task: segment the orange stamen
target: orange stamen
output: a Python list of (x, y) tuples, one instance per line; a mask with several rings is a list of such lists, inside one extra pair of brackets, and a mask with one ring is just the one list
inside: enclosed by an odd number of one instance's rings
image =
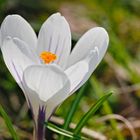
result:
[(46, 65), (47, 64), (48, 64), (54, 61), (55, 59), (56, 61), (57, 56), (54, 54), (50, 52), (44, 51), (40, 54), (40, 57)]

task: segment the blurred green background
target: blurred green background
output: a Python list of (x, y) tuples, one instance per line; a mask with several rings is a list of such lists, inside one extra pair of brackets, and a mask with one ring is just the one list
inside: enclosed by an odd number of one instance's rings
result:
[[(24, 17), (33, 27), (37, 34), (42, 24), (52, 13), (59, 12), (66, 18), (70, 25), (72, 33), (72, 39), (73, 47), (81, 35), (89, 29), (96, 26), (102, 26), (107, 30), (110, 38), (110, 42), (108, 51), (102, 62), (100, 64), (87, 83), (85, 92), (78, 106), (78, 108), (73, 118), (73, 123), (77, 123), (84, 113), (88, 111), (92, 104), (103, 95), (107, 91), (114, 90), (114, 94), (109, 98), (109, 102), (102, 107), (88, 122), (87, 127), (102, 134), (108, 139), (117, 139), (116, 133), (112, 127), (109, 116), (110, 113), (118, 114), (130, 121), (132, 126), (135, 130), (137, 137), (140, 137), (140, 62), (140, 0), (77, 0), (73, 1), (67, 0), (61, 0), (57, 1), (53, 0), (49, 1), (50, 0), (0, 0), (0, 24), (8, 14), (18, 14)], [(17, 129), (18, 134), (20, 135), (21, 139), (32, 139), (32, 125), (30, 110), (29, 112), (22, 92), (13, 79), (6, 67), (0, 53), (0, 102), (8, 113)], [(68, 111), (72, 102), (75, 100), (76, 94), (74, 94), (59, 107), (55, 113), (58, 118), (63, 119)], [(121, 131), (125, 139), (133, 139), (129, 129), (126, 126), (123, 121), (117, 121), (117, 126)], [(0, 139), (8, 140), (11, 139), (7, 129), (2, 118), (0, 116)], [(108, 116), (105, 121), (103, 116)], [(57, 138), (57, 134), (52, 137)], [(59, 120), (58, 122), (53, 122), (60, 124)]]

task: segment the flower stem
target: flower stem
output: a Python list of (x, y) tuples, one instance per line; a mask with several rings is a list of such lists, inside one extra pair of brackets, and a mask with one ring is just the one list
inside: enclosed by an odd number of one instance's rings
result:
[(45, 134), (45, 129), (44, 125), (45, 119), (45, 109), (46, 108), (42, 107), (40, 109), (39, 107), (38, 119), (36, 123), (35, 122), (35, 126), (33, 136), (33, 140), (44, 140)]

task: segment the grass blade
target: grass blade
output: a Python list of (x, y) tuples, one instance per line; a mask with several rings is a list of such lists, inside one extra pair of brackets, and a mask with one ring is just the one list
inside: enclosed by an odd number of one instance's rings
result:
[[(92, 87), (95, 93), (99, 98), (104, 95), (103, 91), (104, 91), (102, 88), (102, 87), (98, 81), (95, 77), (94, 75), (94, 78), (91, 78), (90, 81)], [(118, 126), (117, 121), (115, 119), (111, 119), (110, 122), (111, 125), (116, 134), (117, 139), (122, 140), (124, 140), (123, 136), (117, 126)], [(113, 113), (111, 108), (107, 100), (103, 105), (103, 109), (106, 115), (107, 114), (112, 114)]]
[(54, 132), (67, 137), (72, 138), (76, 140), (89, 140), (89, 139), (75, 135), (71, 132), (65, 130), (56, 126), (51, 123), (45, 122), (45, 125), (46, 127)]
[[(80, 90), (79, 92), (76, 96), (76, 97), (70, 106), (70, 107), (66, 116), (64, 119), (65, 121), (63, 127), (63, 129), (67, 130), (71, 121), (72, 121), (72, 119), (77, 109), (79, 103), (81, 99), (82, 98), (87, 86), (87, 84), (85, 84)], [(61, 135), (60, 138), (60, 140), (64, 140), (65, 137)]]
[(108, 97), (112, 95), (112, 91), (111, 93), (109, 93), (100, 98), (89, 110), (82, 118), (77, 125), (74, 131), (74, 134), (78, 135), (81, 131), (81, 130), (90, 118), (101, 106), (107, 99)]
[(19, 140), (19, 138), (16, 133), (15, 129), (14, 129), (11, 121), (7, 114), (4, 110), (2, 106), (0, 104), (0, 113), (2, 116), (7, 126), (7, 128), (8, 128), (10, 133), (11, 133), (13, 140)]

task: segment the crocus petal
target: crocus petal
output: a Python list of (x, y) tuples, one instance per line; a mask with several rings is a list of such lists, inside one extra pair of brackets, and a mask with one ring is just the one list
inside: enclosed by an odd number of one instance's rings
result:
[(61, 90), (60, 90), (55, 94), (47, 101), (46, 114), (46, 120), (48, 120), (51, 115), (55, 110), (57, 106), (61, 104), (68, 96), (68, 94), (70, 91), (70, 82), (67, 77), (67, 81)]
[(65, 68), (68, 57), (70, 53), (71, 47), (71, 35), (69, 26), (67, 22), (63, 16), (62, 16), (58, 13), (56, 13), (49, 17), (42, 26), (39, 33), (38, 42), (38, 44), (37, 51), (39, 55), (42, 51), (48, 51), (57, 55), (57, 59), (54, 63), (60, 64), (59, 65), (63, 68)]
[(41, 100), (46, 101), (52, 97), (56, 93), (61, 89), (62, 89), (65, 84), (68, 80), (67, 76), (66, 75), (60, 68), (55, 65), (34, 65), (27, 68), (24, 73), (24, 78), (25, 82), (29, 88), (36, 92), (39, 96)]
[[(33, 60), (32, 62), (31, 59), (30, 59), (20, 51), (19, 47), (14, 43), (13, 38), (12, 40), (9, 36), (9, 38), (5, 39), (1, 48), (4, 60), (8, 68), (12, 75), (15, 79), (16, 81), (23, 90), (22, 79), (23, 71), (24, 71), (27, 66), (28, 68), (28, 66), (33, 64)], [(20, 43), (19, 44), (20, 46)]]
[(14, 43), (15, 43), (22, 53), (27, 56), (27, 57), (33, 61), (37, 64), (41, 64), (41, 62), (38, 55), (36, 54), (35, 49), (32, 48), (27, 45), (29, 44), (27, 44), (23, 41), (18, 38), (13, 38)]
[(43, 104), (41, 99), (40, 101), (39, 95), (34, 91), (28, 87), (23, 77), (23, 82), (22, 80), (24, 88), (24, 92), (26, 96), (26, 99), (28, 103), (28, 105), (31, 110), (35, 123), (36, 126), (37, 124), (39, 110), (39, 106), (40, 108), (42, 104)]
[(95, 49), (91, 51), (90, 52), (86, 58), (84, 60), (80, 61), (77, 63), (68, 68), (65, 72), (68, 76), (70, 80), (71, 85), (70, 92), (69, 96), (73, 93), (79, 88), (88, 80), (92, 73), (95, 69), (97, 67), (98, 61), (98, 53), (96, 49)]
[(68, 76), (70, 80), (71, 85), (70, 90), (71, 93), (75, 87), (81, 82), (83, 78), (86, 74), (88, 71), (88, 64), (86, 62), (82, 61), (81, 61), (77, 63), (74, 65), (73, 65), (64, 72), (68, 75)]
[(35, 48), (36, 46), (37, 38), (35, 33), (32, 28), (27, 21), (20, 16), (18, 15), (10, 15), (6, 17), (3, 22), (1, 26), (1, 31), (2, 43), (6, 37), (9, 36), (13, 38), (16, 37), (20, 39), (21, 40), (22, 40), (27, 43), (30, 47)]
[(69, 59), (69, 63), (68, 66), (70, 66), (81, 60), (85, 58), (92, 49), (93, 51), (95, 47), (97, 47), (99, 55), (99, 58), (98, 63), (100, 62), (104, 55), (106, 51), (108, 46), (109, 38), (107, 33), (105, 29), (101, 27), (95, 27), (97, 28), (93, 28), (86, 32), (80, 39), (74, 48), (71, 54)]
[(67, 96), (70, 84), (68, 77), (66, 75), (58, 66), (54, 65), (33, 65), (35, 66), (30, 66), (24, 71), (24, 75), (23, 80), (26, 86), (26, 89), (29, 95), (29, 100), (31, 103), (35, 117), (36, 117), (38, 112), (39, 106), (46, 106), (46, 112), (49, 113), (48, 115), (47, 113), (47, 120), (48, 118), (48, 117), (52, 112), (56, 106), (64, 100)]
[(0, 30), (0, 48), (2, 44), (1, 32)]

